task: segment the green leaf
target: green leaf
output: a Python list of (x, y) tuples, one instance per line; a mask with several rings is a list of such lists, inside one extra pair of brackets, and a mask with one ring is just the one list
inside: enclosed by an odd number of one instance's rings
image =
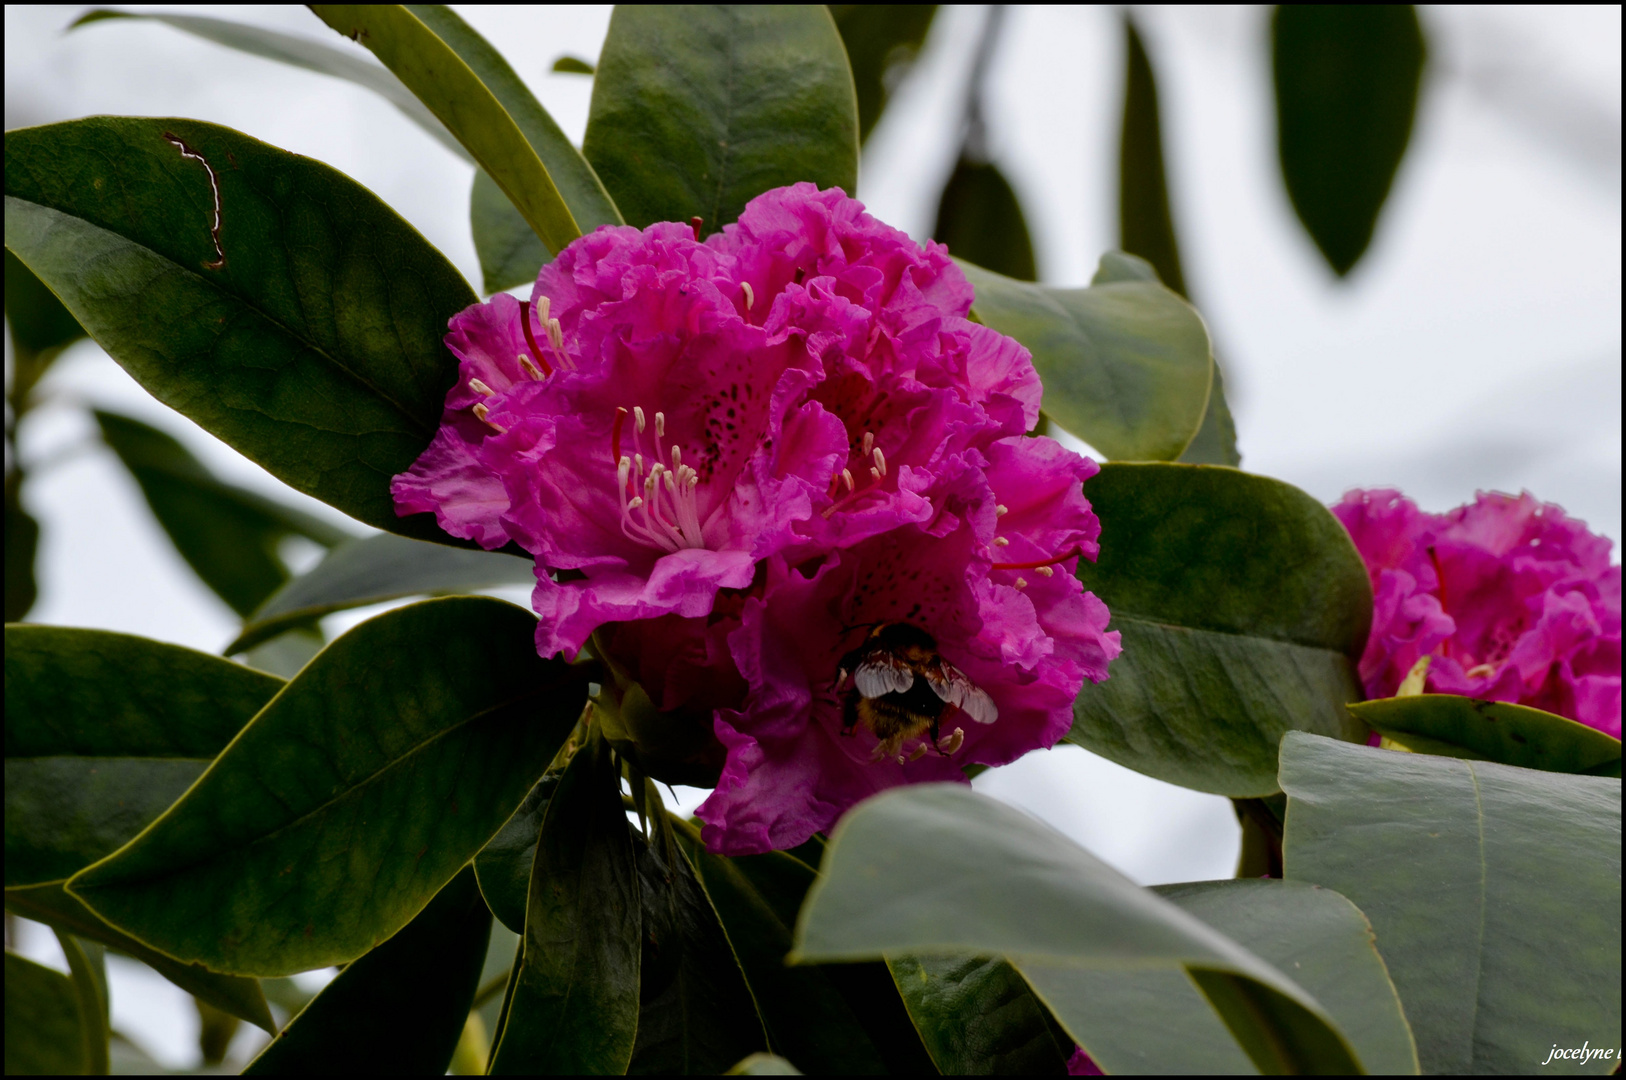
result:
[[(5, 311), (14, 343), (23, 353), (36, 355), (60, 349), (86, 336), (86, 331), (43, 282), (8, 250), (5, 257)], [(12, 394), (15, 399), (24, 395), (14, 388)]]
[(36, 602), (38, 592), (34, 567), (40, 531), (38, 523), (21, 504), (21, 488), (24, 475), (20, 468), (14, 468), (5, 475), (5, 575), (4, 616), (7, 623), (20, 622)]
[(822, 967), (785, 965), (797, 911), (816, 874), (803, 863), (782, 852), (730, 858), (708, 853), (691, 825), (674, 821), (673, 827), (723, 925), (754, 996), (773, 1047), (814, 1074), (873, 1075), (893, 1071), (866, 1028), (877, 1020), (873, 1012), (861, 1018)]
[(5, 957), (5, 1075), (84, 1075), (92, 1071), (86, 1052), (85, 1025), (74, 983), (69, 977), (7, 951)]
[(70, 934), (58, 931), (55, 935), (67, 961), (77, 1002), (86, 1073), (105, 1076), (109, 1071), (109, 1001), (103, 947), (93, 942), (82, 942)]
[(469, 1014), (490, 937), (491, 916), (481, 898), (471, 868), (465, 867), (398, 933), (345, 967), (243, 1071), (251, 1075), (348, 1073), (353, 1074), (444, 1075)]
[(454, 154), (472, 164), (473, 158), (439, 120), (388, 70), (343, 50), (298, 36), (248, 24), (202, 16), (167, 14), (140, 14), (96, 8), (74, 21), (68, 29), (113, 19), (152, 20), (223, 46), (354, 83), (380, 95)]
[[(1039, 971), (1127, 967), (1189, 972), (1262, 1071), (1359, 1071), (1358, 1059), (1315, 999), (1274, 967), (1174, 905), (1137, 886), (1057, 833), (1012, 808), (955, 785), (913, 785), (874, 796), (848, 813), (832, 836), (820, 880), (810, 893), (797, 926), (797, 954), (801, 960), (856, 959), (890, 952), (1002, 954), (1032, 983)], [(1087, 1018), (1052, 999), (1054, 1015), (1075, 1038), (1088, 1026)]]
[(555, 58), (550, 70), (556, 73), (568, 73), (594, 75), (596, 71), (595, 65), (576, 56), (565, 54)]
[(1177, 460), (1189, 464), (1204, 464), (1237, 467), (1242, 461), (1237, 445), (1237, 433), (1225, 394), (1222, 370), (1216, 357), (1214, 364), (1212, 388), (1201, 426), (1191, 442)]
[(1348, 706), (1365, 723), (1389, 739), (1415, 751), (1556, 772), (1619, 776), (1621, 769), (1621, 742), (1600, 731), (1552, 713), (1520, 705), (1445, 694), (1423, 694), (1358, 703)]
[(285, 678), (293, 678), (326, 644), (326, 637), (318, 625), (293, 628), (246, 651), (240, 659), (247, 666)]
[[(1621, 785), (1619, 779), (1578, 776), (1428, 755), (1382, 751), (1289, 732), (1281, 747), (1281, 784), (1289, 796), (1284, 851), (1287, 876), (1341, 891), (1366, 914), (1410, 1022), (1424, 1072), (1529, 1072), (1547, 1060), (1551, 1047), (1617, 1046), (1621, 1009)], [(1617, 1063), (1554, 1061), (1546, 1069), (1607, 1074)]]
[(1414, 119), (1425, 56), (1424, 35), (1411, 5), (1278, 5), (1272, 21), (1272, 52), (1276, 102), (1278, 149), (1284, 182), (1296, 213), (1331, 267), (1340, 277), (1348, 273), (1365, 252), (1407, 146)]
[(1039, 1074), (1066, 1074), (1073, 1041), (1060, 1046), (1051, 1031), (1045, 1008), (1015, 969), (1004, 959), (958, 955), (904, 955), (887, 961), (908, 1009), (937, 1066), (944, 1075)]
[(1094, 284), (1085, 289), (1056, 289), (1015, 281), (963, 262), (959, 264), (976, 290), (975, 317), (995, 330), (1015, 338), (1030, 350), (1045, 389), (1044, 411), (1063, 428), (1091, 444), (1110, 459), (1168, 460), (1179, 456), (1199, 430), (1208, 398), (1213, 367), (1208, 334), (1194, 309), (1150, 275), (1136, 279), (1123, 272), (1127, 257), (1104, 256)]
[(991, 163), (973, 160), (961, 155), (940, 196), (932, 238), (946, 245), (954, 256), (1015, 280), (1033, 282), (1038, 276), (1028, 226), (1016, 194), (998, 168)]
[(722, 1075), (804, 1075), (787, 1060), (774, 1054), (758, 1053), (742, 1059)]
[(299, 534), (328, 546), (349, 538), (344, 532), (258, 494), (220, 480), (174, 438), (138, 420), (100, 410), (93, 410), (104, 439), (137, 481), (154, 515), (188, 564), (210, 588), (238, 614), (245, 617), (288, 580), (289, 572), (278, 551), (282, 539)]
[(557, 252), (587, 229), (619, 218), (593, 173), (499, 53), (450, 9), (440, 5), (313, 5), (311, 9), (333, 29), (365, 45), (446, 125), (498, 185), (550, 251)]
[(718, 916), (683, 853), (674, 846), (668, 864), (655, 846), (634, 835), (642, 906), (642, 955), (640, 963), (640, 1006), (629, 1074), (718, 1075), (742, 1058), (768, 1049), (767, 1037), (750, 989)]
[(598, 64), (583, 150), (631, 226), (701, 218), (704, 234), (735, 221), (748, 201), (766, 190), (803, 181), (854, 192), (857, 178), (859, 117), (844, 45), (828, 12), (821, 6), (619, 6), (615, 9)]
[(196, 964), (183, 964), (150, 948), (105, 923), (57, 883), (5, 889), (5, 910), (109, 947), (148, 965), (177, 987), (273, 1034), (277, 1028), (257, 979), (215, 974)]
[(504, 1010), (506, 1017), (493, 1057), (490, 1073), (621, 1074), (632, 1058), (638, 1020), (640, 969), (640, 895), (631, 837), (619, 794), (620, 775), (606, 744), (597, 739), (575, 753), (548, 805), (533, 867), (521, 956)]
[(1163, 155), (1159, 107), (1154, 73), (1133, 18), (1126, 12), (1123, 17), (1126, 42), (1126, 81), (1120, 143), (1119, 172), (1119, 229), (1121, 249), (1146, 260), (1155, 268), (1159, 279), (1182, 297), (1188, 294), (1172, 219)]
[(1367, 732), (1343, 707), (1362, 696), (1354, 665), (1366, 643), (1372, 596), (1364, 566), (1344, 528), (1314, 499), (1286, 483), (1222, 468), (1168, 464), (1109, 464), (1086, 485), (1086, 493), (1102, 523), (1102, 550), (1097, 563), (1080, 562), (1078, 576), (1108, 607), (1124, 648), (1105, 683), (1085, 686), (1077, 701), (1070, 740), (1135, 770), (1183, 786), (1237, 797), (1264, 796), (1277, 790), (1276, 755), (1282, 732), (1296, 728), (1363, 742)]
[[(531, 613), (493, 599), (455, 596), (394, 609), (365, 622), (329, 646), (260, 712), (183, 798), (127, 846), (69, 881), (71, 891), (107, 921), (170, 955), (224, 972), (278, 975), (354, 960), (405, 925), (495, 833), (549, 762), (575, 723), (585, 698), (585, 683), (566, 664), (535, 655)], [(367, 902), (357, 901), (355, 881), (367, 882)]]
[(541, 778), (510, 818), (485, 846), (473, 862), (480, 889), (490, 910), (503, 925), (516, 934), (524, 934), (526, 906), (538, 838), (549, 803), (559, 784), (560, 772), (550, 772)]
[(123, 845), (180, 797), (235, 735), (282, 686), (283, 681), (213, 656), (137, 637), (101, 631), (13, 624), (5, 629), (5, 883), (7, 887), (63, 880)]
[(489, 294), (534, 282), (540, 269), (551, 257), (548, 250), (497, 185), (483, 170), (476, 169), (470, 199), (470, 219), (473, 238), (482, 273), (482, 290)]
[(463, 592), (502, 585), (534, 584), (532, 563), (504, 554), (448, 547), (385, 534), (350, 541), (334, 548), (322, 562), (305, 574), (287, 583), (252, 614), (238, 637), (223, 652), (236, 654), (293, 628), (339, 611), (419, 594)]
[(844, 44), (850, 64), (856, 93), (860, 140), (866, 140), (881, 116), (890, 97), (890, 88), (912, 64), (925, 40), (938, 6), (921, 4), (838, 4), (828, 6)]
[[(6, 245), (53, 289), (102, 346), (148, 390), (294, 487), (382, 529), (451, 543), (428, 514), (397, 518), (388, 480), (411, 465), (437, 430), (446, 392), (456, 377), (456, 360), (441, 342), (449, 318), (477, 300), (448, 261), (375, 196), (329, 167), (201, 121), (101, 117), (12, 132), (6, 138)], [(221, 213), (218, 238), (227, 263), (220, 269), (211, 230), (215, 206), (210, 174), (218, 180)], [(204, 161), (186, 158), (165, 134), (180, 140)]]

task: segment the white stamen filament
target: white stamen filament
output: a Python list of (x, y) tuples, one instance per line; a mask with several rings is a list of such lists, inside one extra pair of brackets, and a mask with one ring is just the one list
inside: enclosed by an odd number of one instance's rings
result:
[(482, 403), (478, 403), (474, 405), (472, 410), (478, 419), (499, 433), (504, 433), (506, 429), (495, 423), (489, 419), (489, 411), (486, 405)]
[(470, 380), (470, 389), (483, 396), (494, 396), (495, 391), (480, 379), (476, 378)]
[(745, 305), (748, 312), (754, 307), (754, 292), (752, 287), (749, 282), (742, 281), (741, 285), (745, 298)]
[(646, 428), (646, 422), (644, 413), (641, 407), (635, 405), (633, 411), (635, 419), (637, 433), (642, 433)]
[(633, 454), (620, 457), (617, 466), (618, 499), (621, 503), (621, 526), (623, 534), (636, 541), (651, 544), (669, 553), (686, 548), (706, 547), (700, 520), (697, 493), (699, 478), (697, 470), (683, 464), (681, 447), (671, 446), (671, 467), (666, 466), (660, 459), (665, 454), (660, 439), (666, 433), (664, 412), (654, 413), (655, 457), (646, 476), (640, 436), (648, 427), (646, 414), (640, 406), (633, 406)]
[(542, 326), (547, 326), (549, 322), (549, 315), (551, 303), (550, 298), (544, 295), (536, 304), (535, 308), (538, 320)]

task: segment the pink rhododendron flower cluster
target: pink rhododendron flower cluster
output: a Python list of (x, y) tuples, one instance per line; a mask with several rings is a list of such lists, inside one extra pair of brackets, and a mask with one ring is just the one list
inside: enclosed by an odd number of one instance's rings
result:
[[(962, 779), (966, 763), (1001, 764), (1058, 740), (1071, 726), (1071, 704), (1085, 678), (1101, 681), (1120, 646), (1104, 605), (1074, 578), (1078, 558), (1095, 558), (1100, 527), (1081, 488), (1098, 467), (1046, 438), (1032, 438), (1042, 391), (1027, 350), (967, 318), (974, 292), (940, 245), (920, 246), (840, 192), (803, 183), (758, 196), (737, 221), (701, 243), (692, 226), (604, 227), (570, 245), (541, 271), (528, 303), (501, 294), (454, 317), (447, 343), (462, 363), (437, 436), (418, 462), (392, 485), (399, 513), (433, 511), (444, 530), (494, 549), (515, 542), (536, 558), (539, 651), (574, 653), (589, 641), (635, 677), (658, 709), (703, 711), (724, 754), (716, 791), (698, 811), (711, 849), (736, 854), (799, 845), (864, 796), (905, 781)], [(899, 704), (911, 685), (941, 722), (878, 735), (872, 712), (854, 713), (859, 683)], [(856, 649), (892, 624), (907, 624), (917, 671), (846, 670)]]
[(1351, 534), (1371, 576), (1375, 598), (1373, 627), (1359, 670), (1369, 696), (1390, 697), (1421, 656), (1431, 655), (1426, 690), (1523, 704), (1563, 715), (1619, 738), (1621, 734), (1621, 570), (1610, 564), (1611, 541), (1593, 534), (1554, 505), (1538, 503), (1531, 495), (1480, 494), (1474, 503), (1440, 515), (1427, 514), (1395, 490), (1353, 491), (1331, 509)]

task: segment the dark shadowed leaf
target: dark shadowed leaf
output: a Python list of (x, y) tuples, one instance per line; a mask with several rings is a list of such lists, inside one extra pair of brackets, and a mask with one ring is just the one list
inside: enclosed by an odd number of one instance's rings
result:
[(1278, 151), (1285, 185), (1297, 215), (1334, 271), (1340, 276), (1347, 274), (1368, 248), (1382, 207), (1406, 149), (1415, 116), (1425, 54), (1423, 34), (1414, 7), (1407, 5), (1283, 5), (1276, 7), (1272, 25), (1273, 68), (1276, 96)]
[(535, 583), (532, 563), (512, 556), (426, 543), (386, 534), (350, 541), (333, 549), (322, 562), (275, 593), (250, 617), (239, 637), (223, 650), (228, 654), (238, 653), (287, 630), (334, 612), (419, 594), (467, 592), (478, 588)]
[[(85, 336), (85, 331), (51, 291), (19, 260), (7, 250), (5, 257), (5, 311), (14, 343), (24, 355), (31, 354), (35, 357), (50, 350), (58, 350)], [(17, 399), (23, 395), (15, 384), (11, 395)], [(38, 372), (28, 382), (29, 387), (37, 378)]]
[(954, 256), (1018, 281), (1035, 281), (1037, 276), (1032, 244), (1022, 208), (1007, 179), (994, 164), (961, 157), (940, 196), (932, 238), (946, 245)]
[(1056, 289), (1016, 281), (965, 263), (959, 264), (976, 290), (975, 316), (985, 324), (1016, 339), (1029, 349), (1045, 387), (1044, 410), (1050, 418), (1112, 459), (1170, 460), (1182, 453), (1200, 428), (1209, 394), (1213, 366), (1207, 333), (1199, 316), (1185, 301), (1157, 282), (1150, 267), (1127, 256), (1109, 252), (1089, 289)]
[(5, 1075), (82, 1075), (92, 1071), (86, 1050), (85, 1023), (73, 981), (67, 976), (7, 951), (5, 955)]
[(1120, 144), (1119, 173), (1119, 220), (1120, 248), (1151, 263), (1163, 283), (1184, 297), (1187, 293), (1171, 211), (1163, 155), (1160, 118), (1156, 84), (1151, 64), (1132, 17), (1126, 13), (1123, 18), (1126, 42), (1126, 82)]
[(937, 10), (937, 5), (913, 4), (828, 4), (847, 52), (856, 93), (860, 140), (866, 140), (883, 112), (893, 89), (912, 64), (924, 41)]
[(1365, 729), (1343, 707), (1361, 696), (1354, 665), (1365, 643), (1371, 612), (1371, 592), (1364, 566), (1342, 526), (1313, 498), (1286, 483), (1222, 468), (1169, 464), (1108, 464), (1085, 488), (1103, 527), (1099, 562), (1081, 562), (1077, 576), (1112, 610), (1111, 627), (1122, 633), (1123, 654), (1113, 662), (1106, 683), (1086, 685), (1077, 700), (1071, 740), (1128, 767), (1182, 786), (1240, 797), (1267, 795), (1277, 790), (1276, 755), (1282, 733), (1293, 728), (1364, 741)]
[[(325, 165), (269, 146), (229, 129), (193, 121), (102, 117), (12, 132), (6, 138), (6, 244), (56, 292), (97, 341), (147, 389), (294, 487), (382, 529), (449, 541), (427, 516), (397, 518), (389, 491), (389, 478), (410, 466), (434, 434), (457, 363), (441, 341), (450, 317), (477, 299), (447, 260), (372, 194)], [(211, 234), (216, 210), (211, 175), (218, 181), (221, 210), (218, 250)], [(205, 160), (187, 158), (166, 134)]]
[(5, 552), (4, 615), (6, 623), (17, 622), (23, 619), (36, 601), (38, 592), (34, 566), (40, 532), (38, 523), (21, 504), (22, 470), (14, 468), (5, 475)]
[(468, 1016), (486, 953), (492, 918), (481, 898), (471, 868), (464, 867), (411, 922), (392, 937), (345, 967), (244, 1070), (244, 1074), (347, 1074), (444, 1075)]
[(945, 1075), (1066, 1074), (1073, 1043), (1059, 1044), (1051, 1029), (1046, 1010), (1019, 973), (1004, 959), (958, 955), (905, 955), (888, 961), (901, 995), (940, 1072)]
[(85, 1072), (94, 1075), (106, 1075), (109, 1070), (109, 1001), (105, 963), (105, 950), (100, 944), (80, 939), (59, 930), (55, 935), (70, 969), (70, 977), (77, 1001), (84, 1061), (88, 1064)]
[(473, 862), (481, 893), (493, 914), (507, 928), (517, 934), (523, 934), (527, 899), (537, 841), (545, 814), (553, 793), (558, 786), (561, 773), (551, 772), (539, 780), (509, 820), (485, 846)]
[(615, 9), (598, 64), (583, 150), (629, 223), (642, 228), (654, 222), (700, 219), (707, 234), (735, 220), (748, 200), (769, 189), (804, 180), (854, 193), (858, 161), (858, 116), (845, 47), (827, 10), (821, 6), (619, 6)]
[(1621, 767), (1621, 742), (1595, 729), (1552, 713), (1511, 703), (1479, 700), (1455, 695), (1425, 694), (1351, 704), (1350, 709), (1365, 723), (1389, 739), (1415, 751), (1557, 772), (1620, 776)]
[(606, 744), (597, 738), (575, 753), (547, 807), (533, 865), (521, 951), (504, 1009), (505, 1019), (489, 1071), (494, 1074), (624, 1074), (632, 1057), (639, 1012), (640, 949), (640, 897), (632, 840), (619, 794), (620, 775)]
[(535, 282), (539, 269), (551, 258), (550, 253), (494, 181), (483, 170), (476, 168), (470, 199), (470, 223), (476, 251), (481, 267), (483, 291), (488, 294)]
[[(1187, 970), (1255, 1063), (1266, 1071), (1357, 1071), (1359, 1060), (1315, 998), (1273, 966), (1169, 902), (1137, 886), (1052, 830), (1017, 811), (959, 786), (933, 784), (901, 788), (873, 797), (849, 812), (833, 834), (820, 878), (804, 905), (797, 928), (797, 955), (804, 960), (835, 960), (898, 952), (1001, 955), (1033, 982), (1037, 971), (1084, 969)], [(1089, 1021), (1067, 1002), (1049, 999), (1056, 1018), (1077, 1039)]]
[[(1553, 1047), (1612, 1046), (1617, 1042), (1621, 1003), (1621, 784), (1619, 779), (1578, 776), (1421, 754), (1384, 751), (1290, 731), (1281, 745), (1281, 783), (1289, 798), (1284, 852), (1287, 877), (1339, 890), (1365, 913), (1406, 1011), (1424, 1072), (1531, 1072), (1542, 1066)], [(1542, 1071), (1611, 1073), (1616, 1061), (1555, 1060)]]
[[(182, 960), (197, 960), (224, 972), (278, 975), (355, 959), (404, 926), (497, 831), (547, 765), (576, 721), (585, 698), (585, 683), (565, 663), (536, 656), (531, 613), (488, 598), (452, 597), (394, 609), (365, 622), (326, 648), (253, 720), (183, 798), (129, 845), (71, 880), (72, 892), (114, 925)], [(371, 882), (368, 903), (356, 903), (353, 882)]]

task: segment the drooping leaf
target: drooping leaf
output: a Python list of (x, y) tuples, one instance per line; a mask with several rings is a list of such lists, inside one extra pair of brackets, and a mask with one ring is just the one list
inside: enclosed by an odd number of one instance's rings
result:
[(4, 616), (7, 623), (22, 621), (37, 599), (38, 591), (34, 567), (40, 532), (38, 523), (21, 504), (21, 490), (24, 473), (20, 468), (13, 468), (5, 475), (5, 551)]
[(552, 256), (497, 184), (482, 170), (476, 168), (470, 199), (470, 222), (477, 256), (481, 267), (483, 292), (490, 294), (534, 282), (540, 269)]
[[(110, 923), (180, 959), (201, 961), (217, 971), (277, 975), (355, 959), (404, 926), (499, 829), (563, 743), (585, 701), (585, 683), (567, 664), (535, 655), (531, 613), (489, 598), (451, 597), (393, 609), (358, 626), (324, 650), (243, 731), (183, 798), (129, 845), (69, 881), (72, 892)], [(370, 882), (367, 903), (356, 902), (353, 881)]]
[(490, 936), (491, 916), (481, 898), (472, 869), (465, 866), (411, 922), (392, 937), (346, 966), (243, 1071), (250, 1075), (303, 1074), (347, 1074), (444, 1075), (470, 1011)]
[(359, 85), (380, 95), (454, 154), (472, 164), (473, 158), (439, 120), (389, 70), (342, 49), (302, 37), (248, 24), (204, 16), (155, 13), (147, 14), (95, 9), (76, 19), (67, 29), (71, 29), (108, 20), (138, 19), (155, 21), (226, 47), (340, 79)]
[(1055, 422), (1113, 459), (1169, 460), (1179, 456), (1200, 429), (1208, 397), (1213, 367), (1208, 336), (1199, 316), (1188, 304), (1157, 282), (1148, 267), (1139, 272), (1128, 256), (1105, 255), (1094, 283), (1086, 289), (1056, 289), (1015, 281), (965, 263), (959, 264), (976, 290), (975, 315), (986, 325), (1021, 342), (1030, 352), (1045, 387), (1044, 410)]
[[(14, 343), (23, 354), (35, 356), (53, 350), (58, 350), (85, 336), (86, 332), (46, 285), (8, 250), (5, 256), (5, 312)], [(27, 389), (13, 385), (12, 398), (21, 398)], [(26, 381), (30, 387), (38, 374)]]
[[(452, 542), (426, 515), (397, 518), (389, 491), (389, 478), (410, 466), (437, 430), (445, 393), (456, 377), (456, 360), (441, 342), (448, 319), (477, 299), (448, 261), (378, 199), (337, 171), (224, 128), (192, 121), (100, 117), (13, 132), (6, 139), (6, 245), (54, 290), (95, 339), (148, 390), (296, 488), (384, 530)], [(215, 240), (214, 178), (219, 188), (218, 247)]]
[(1120, 141), (1119, 176), (1119, 232), (1121, 249), (1146, 260), (1155, 268), (1158, 278), (1178, 295), (1188, 295), (1170, 205), (1163, 153), (1160, 117), (1155, 76), (1133, 17), (1126, 12), (1123, 17), (1126, 43), (1126, 81)]
[(187, 562), (202, 580), (240, 616), (247, 616), (288, 580), (289, 572), (277, 549), (288, 535), (301, 535), (328, 546), (345, 540), (348, 534), (297, 510), (220, 480), (172, 436), (132, 418), (100, 410), (93, 410), (103, 437), (138, 483), (153, 514)]
[(664, 861), (660, 847), (634, 835), (642, 904), (642, 955), (640, 963), (640, 1001), (636, 1037), (628, 1074), (717, 1075), (744, 1057), (768, 1050), (766, 1034), (756, 1004), (717, 913), (681, 850), (672, 849), (672, 862)]
[[(1614, 1045), (1621, 1015), (1621, 780), (1570, 775), (1438, 756), (1377, 750), (1290, 731), (1281, 745), (1281, 784), (1289, 796), (1284, 854), (1287, 877), (1339, 890), (1365, 913), (1412, 1027), (1423, 1072), (1528, 1072), (1544, 1064), (1552, 1048)], [(1545, 1070), (1601, 1074), (1614, 1070), (1615, 1061), (1554, 1060)]]
[(1016, 969), (1003, 959), (960, 955), (905, 955), (887, 961), (901, 994), (937, 1066), (944, 1075), (1042, 1074), (1065, 1075), (1073, 1041), (1060, 1046), (1051, 1031), (1045, 1008)]
[(498, 921), (516, 934), (523, 934), (527, 899), (538, 838), (550, 800), (559, 783), (560, 773), (550, 772), (537, 782), (511, 817), (484, 847), (473, 863), (483, 898)]
[(1272, 52), (1276, 102), (1278, 150), (1284, 183), (1296, 213), (1335, 273), (1344, 277), (1365, 252), (1407, 146), (1414, 119), (1425, 56), (1424, 39), (1414, 6), (1406, 5), (1278, 5), (1272, 21)]
[(124, 634), (58, 627), (14, 625), (5, 629), (5, 882), (7, 887), (62, 880), (122, 846), (178, 798), (247, 722), (284, 685), (281, 680), (204, 653)]
[(1364, 741), (1365, 730), (1343, 707), (1361, 696), (1354, 665), (1365, 644), (1371, 613), (1371, 592), (1364, 566), (1342, 526), (1313, 498), (1286, 483), (1222, 468), (1168, 464), (1110, 464), (1087, 483), (1085, 491), (1102, 523), (1102, 549), (1097, 563), (1081, 562), (1077, 576), (1109, 607), (1124, 648), (1105, 683), (1085, 686), (1076, 703), (1072, 741), (1131, 768), (1182, 786), (1239, 797), (1268, 795), (1277, 790), (1276, 756), (1281, 734), (1291, 728)]
[(534, 584), (534, 572), (530, 562), (508, 555), (425, 543), (389, 534), (384, 534), (350, 541), (334, 548), (315, 568), (288, 583), (251, 615), (238, 638), (222, 651), (232, 655), (295, 627), (334, 612), (419, 594), (462, 592), (501, 585)]
[(828, 11), (821, 6), (620, 6), (615, 9), (599, 60), (583, 149), (629, 223), (641, 228), (658, 221), (702, 220), (702, 233), (710, 233), (735, 220), (748, 200), (769, 189), (802, 181), (854, 192), (858, 166), (858, 115), (846, 51)]
[(961, 156), (941, 193), (932, 238), (946, 245), (954, 256), (1018, 281), (1033, 282), (1037, 278), (1035, 258), (1027, 224), (1017, 195), (996, 165)]
[(860, 141), (866, 140), (878, 121), (900, 76), (911, 66), (928, 33), (938, 6), (921, 4), (837, 4), (828, 6), (843, 41), (851, 67), (857, 102)]
[(1389, 739), (1415, 751), (1557, 772), (1619, 776), (1621, 769), (1621, 742), (1595, 729), (1558, 715), (1521, 705), (1440, 694), (1421, 694), (1352, 704), (1350, 708), (1362, 721)]
[(521, 954), (504, 1010), (505, 1018), (489, 1072), (496, 1074), (621, 1074), (631, 1061), (638, 1022), (641, 939), (640, 895), (631, 837), (619, 794), (620, 777), (606, 744), (597, 739), (575, 753), (548, 805), (534, 861)]
[(70, 977), (77, 1000), (83, 1059), (86, 1064), (86, 1072), (93, 1075), (106, 1075), (109, 1071), (109, 999), (103, 947), (95, 942), (83, 942), (70, 934), (58, 930), (55, 935), (70, 969)]
[[(1358, 1071), (1359, 1061), (1331, 1018), (1307, 992), (1273, 966), (1169, 902), (1135, 885), (1054, 831), (1011, 808), (956, 785), (916, 785), (876, 795), (849, 812), (833, 833), (820, 880), (804, 905), (797, 928), (797, 954), (803, 961), (853, 959), (896, 952), (1004, 955), (1029, 980), (1050, 969), (1134, 968), (1189, 972), (1239, 1042), (1263, 1071)], [(1078, 1040), (1089, 1023), (1065, 1002), (1049, 1000), (1057, 1020)]]
[(5, 955), (5, 1071), (7, 1075), (85, 1075), (93, 1071), (86, 1053), (85, 1026), (73, 981), (67, 976), (7, 951)]

